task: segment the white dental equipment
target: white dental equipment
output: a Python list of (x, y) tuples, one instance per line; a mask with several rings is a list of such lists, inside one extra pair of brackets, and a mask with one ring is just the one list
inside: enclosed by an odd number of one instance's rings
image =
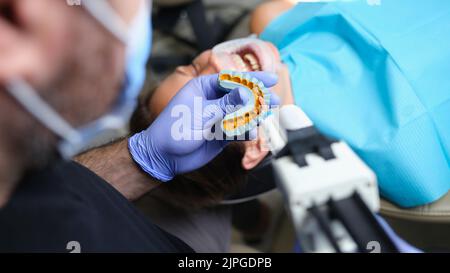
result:
[(379, 196), (375, 174), (371, 170), (352, 150), (345, 142), (333, 140), (319, 133), (305, 113), (298, 107), (294, 105), (283, 106), (280, 111), (261, 123), (270, 148), (275, 157), (272, 161), (272, 165), (277, 185), (284, 195), (286, 204), (292, 217), (302, 251), (307, 252), (394, 252), (398, 251), (395, 245), (379, 224), (374, 214), (379, 208)]

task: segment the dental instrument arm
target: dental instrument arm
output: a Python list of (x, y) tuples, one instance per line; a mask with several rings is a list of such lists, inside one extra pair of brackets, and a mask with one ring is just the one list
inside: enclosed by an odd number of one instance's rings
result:
[(307, 116), (299, 107), (292, 105), (282, 107), (277, 121), (276, 114), (262, 123), (271, 150), (275, 157), (272, 163), (277, 184), (285, 198), (286, 204), (292, 216), (299, 241), (303, 251), (312, 252), (398, 252), (399, 250), (394, 242), (377, 220), (374, 214), (379, 208), (379, 197), (375, 175), (351, 149), (348, 145), (343, 142), (331, 139), (319, 133)]

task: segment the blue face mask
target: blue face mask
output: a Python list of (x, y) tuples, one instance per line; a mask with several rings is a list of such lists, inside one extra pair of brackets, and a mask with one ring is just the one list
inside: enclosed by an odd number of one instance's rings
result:
[(113, 9), (106, 0), (91, 0), (83, 2), (83, 6), (99, 23), (119, 40), (126, 45), (126, 65), (125, 78), (121, 92), (114, 107), (109, 113), (94, 121), (80, 128), (74, 128), (46, 103), (31, 86), (21, 79), (12, 80), (7, 84), (6, 89), (12, 97), (16, 99), (26, 110), (45, 126), (61, 138), (58, 148), (62, 157), (68, 159), (80, 152), (93, 143), (99, 135), (124, 128), (136, 106), (138, 95), (144, 83), (146, 75), (146, 65), (151, 49), (151, 25), (150, 14), (151, 8), (148, 2), (144, 0), (137, 15), (129, 27)]

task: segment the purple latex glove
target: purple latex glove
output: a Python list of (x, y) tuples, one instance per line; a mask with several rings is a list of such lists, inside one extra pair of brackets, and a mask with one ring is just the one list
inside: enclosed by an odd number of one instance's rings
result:
[(383, 228), (401, 253), (423, 253), (420, 250), (412, 246), (397, 235), (383, 218), (377, 215), (375, 215), (378, 221)]
[[(229, 142), (222, 138), (222, 132), (212, 132), (212, 128), (219, 129), (221, 121), (226, 114), (236, 110), (236, 106), (245, 105), (249, 98), (247, 91), (238, 88), (227, 94), (218, 87), (218, 74), (202, 76), (189, 81), (172, 99), (166, 107), (148, 129), (131, 137), (128, 142), (129, 150), (135, 162), (146, 172), (158, 180), (165, 182), (171, 180), (176, 174), (185, 173), (202, 167), (218, 155)], [(260, 72), (252, 72), (248, 74), (263, 82), (266, 87), (271, 87), (277, 83), (277, 78), (275, 74)], [(271, 106), (279, 105), (279, 99), (272, 92)]]

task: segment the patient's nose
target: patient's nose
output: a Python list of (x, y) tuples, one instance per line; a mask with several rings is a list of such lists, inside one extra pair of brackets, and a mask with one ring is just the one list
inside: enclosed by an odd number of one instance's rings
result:
[(213, 54), (212, 53), (209, 59), (209, 65), (214, 72), (212, 73), (218, 73), (222, 70), (227, 69), (232, 69), (235, 67), (227, 67), (223, 65), (220, 64), (223, 62), (220, 62), (217, 56)]
[(202, 75), (214, 74), (218, 73), (223, 69), (228, 69), (220, 66), (216, 56), (209, 51), (208, 58), (206, 62), (204, 64), (200, 73)]

